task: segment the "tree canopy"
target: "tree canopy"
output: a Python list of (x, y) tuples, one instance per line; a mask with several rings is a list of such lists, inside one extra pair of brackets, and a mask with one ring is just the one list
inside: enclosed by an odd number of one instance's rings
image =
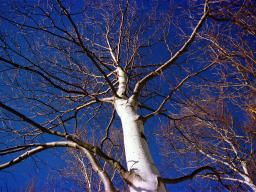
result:
[[(43, 183), (51, 187), (41, 188), (32, 181), (29, 187), (47, 191), (53, 188), (62, 191), (167, 191), (175, 189), (175, 185), (187, 181), (179, 190), (248, 191), (256, 191), (256, 139), (256, 54), (255, 50), (256, 38), (256, 3), (251, 0), (162, 1), (88, 0), (71, 0), (24, 1), (0, 1), (2, 8), (0, 12), (0, 137), (0, 176), (5, 178), (0, 186), (4, 189), (10, 188), (11, 173), (19, 167), (26, 171), (25, 161), (33, 163), (50, 162), (54, 159), (58, 174), (48, 171), (49, 181)], [(61, 179), (68, 182), (61, 188), (58, 183)]]

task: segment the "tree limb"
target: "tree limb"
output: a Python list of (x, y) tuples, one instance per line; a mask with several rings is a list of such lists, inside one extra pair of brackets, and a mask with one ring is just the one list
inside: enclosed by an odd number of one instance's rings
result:
[(66, 9), (62, 4), (60, 0), (57, 0), (58, 3), (60, 7), (61, 8), (68, 19), (75, 31), (79, 44), (80, 45), (82, 49), (88, 57), (93, 63), (99, 71), (104, 77), (104, 78), (110, 87), (114, 96), (118, 97), (118, 96), (113, 85), (109, 79), (107, 75), (99, 65), (97, 62), (98, 61), (95, 61), (100, 59), (95, 58), (97, 59), (93, 58), (96, 57), (94, 54), (85, 47), (80, 35), (80, 34), (73, 20), (70, 15)]
[(89, 151), (75, 143), (70, 141), (61, 141), (57, 142), (50, 142), (43, 144), (34, 144), (26, 146), (26, 147), (37, 146), (39, 146), (26, 152), (20, 155), (16, 158), (12, 160), (2, 164), (0, 164), (0, 170), (1, 170), (14, 165), (26, 159), (35, 154), (47, 149), (55, 147), (69, 147), (79, 149), (83, 151), (89, 160), (91, 164), (93, 169), (102, 180), (104, 184), (105, 190), (106, 191), (111, 191), (109, 192), (115, 191), (115, 189), (112, 182), (107, 174), (101, 167), (97, 160)]
[(105, 137), (101, 140), (101, 143), (100, 146), (102, 150), (103, 146), (103, 145), (106, 140), (109, 139), (109, 130), (115, 118), (115, 108), (112, 113), (112, 116), (106, 129), (106, 133)]
[(14, 109), (4, 104), (0, 101), (0, 107), (12, 113), (20, 118), (24, 121), (34, 126), (35, 127), (37, 127), (40, 131), (50, 134), (58, 136), (65, 137), (66, 135), (66, 134), (56, 131), (51, 130), (44, 127), (37, 123), (31, 119), (22, 114)]
[(176, 53), (176, 54), (167, 61), (154, 71), (149, 74), (140, 80), (136, 83), (133, 94), (134, 99), (137, 100), (140, 92), (143, 87), (145, 86), (148, 81), (158, 76), (166, 69), (172, 64), (185, 52), (188, 47), (193, 41), (197, 33), (206, 19), (208, 15), (209, 10), (208, 9), (208, 4), (209, 0), (206, 0), (204, 7), (204, 11), (203, 15), (199, 21), (191, 34), (189, 38), (184, 44)]
[(168, 178), (164, 178), (158, 177), (158, 180), (166, 184), (176, 184), (184, 181), (193, 179), (196, 175), (203, 171), (208, 170), (212, 171), (215, 176), (216, 174), (216, 178), (217, 177), (219, 182), (228, 189), (230, 188), (227, 186), (222, 182), (219, 174), (213, 167), (209, 166), (203, 166), (205, 167), (201, 167), (193, 171), (191, 174), (177, 178), (173, 179)]
[(171, 98), (175, 91), (176, 91), (189, 79), (196, 76), (205, 71), (211, 67), (219, 61), (217, 60), (213, 61), (212, 63), (201, 70), (195, 73), (193, 73), (187, 76), (173, 89), (172, 90), (169, 94), (162, 102), (159, 106), (158, 109), (148, 115), (144, 117), (144, 121), (145, 121), (150, 118), (162, 112), (162, 109), (166, 102)]
[[(26, 159), (34, 154), (35, 154), (44, 150), (55, 147), (69, 147), (78, 148), (78, 145), (73, 142), (69, 141), (62, 141), (58, 142), (51, 142), (43, 144), (35, 144), (39, 146), (26, 152), (20, 155), (16, 158), (12, 160), (2, 164), (0, 164), (0, 170), (1, 170), (14, 165)], [(33, 146), (32, 144), (31, 146)]]

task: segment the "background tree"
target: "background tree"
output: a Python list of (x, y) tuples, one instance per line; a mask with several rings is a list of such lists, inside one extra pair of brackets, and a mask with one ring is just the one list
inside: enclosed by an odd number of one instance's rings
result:
[[(188, 167), (195, 167), (210, 164), (215, 167), (220, 174), (222, 179), (229, 181), (229, 186), (232, 191), (256, 191), (256, 182), (255, 177), (256, 163), (255, 154), (256, 144), (255, 135), (256, 125), (255, 112), (256, 80), (255, 37), (255, 23), (256, 21), (255, 2), (251, 1), (234, 1), (231, 3), (222, 2), (212, 9), (210, 16), (214, 21), (205, 32), (200, 34), (200, 37), (209, 41), (209, 55), (208, 59), (213, 60), (220, 58), (219, 65), (215, 65), (214, 73), (214, 78), (202, 79), (196, 83), (187, 81), (187, 85), (193, 90), (193, 96), (183, 91), (184, 102), (180, 105), (181, 109), (178, 121), (170, 122), (160, 133), (166, 140), (165, 145), (172, 146), (172, 148), (164, 147), (165, 155), (169, 156), (173, 154), (173, 149), (185, 159), (189, 157), (194, 157), (188, 162)], [(209, 175), (203, 177), (215, 180), (216, 178)]]
[[(110, 191), (122, 190), (139, 191), (166, 191), (165, 184), (175, 184), (192, 178), (199, 173), (206, 170), (211, 173), (210, 178), (218, 180), (224, 186), (216, 169), (208, 165), (192, 170), (191, 174), (173, 179), (168, 179), (161, 175), (152, 158), (149, 147), (154, 127), (158, 128), (156, 116), (162, 121), (172, 121), (180, 126), (183, 118), (176, 115), (192, 106), (193, 97), (200, 96), (200, 92), (191, 90), (191, 83), (186, 84), (191, 80), (194, 85), (203, 80), (210, 82), (218, 76), (218, 72), (226, 73), (222, 66), (229, 67), (225, 62), (225, 52), (220, 54), (223, 43), (218, 41), (219, 36), (217, 23), (221, 23), (219, 15), (223, 16), (222, 4), (235, 8), (232, 13), (241, 5), (212, 1), (181, 2), (181, 7), (177, 2), (147, 1), (57, 1), (16, 1), (4, 2), (0, 13), (1, 23), (0, 41), (1, 81), (1, 148), (0, 155), (5, 158), (1, 161), (0, 170), (19, 163), (23, 160), (46, 149), (68, 147), (70, 174), (79, 184), (81, 188), (91, 191), (101, 190)], [(228, 31), (221, 31), (226, 35), (235, 28), (231, 25)], [(179, 129), (186, 139), (186, 129)], [(211, 87), (213, 83), (208, 83), (209, 91), (215, 91)], [(232, 19), (226, 23), (236, 24)], [(122, 158), (125, 153), (125, 167)], [(237, 36), (230, 36), (236, 40)], [(144, 124), (147, 129), (144, 133)]]

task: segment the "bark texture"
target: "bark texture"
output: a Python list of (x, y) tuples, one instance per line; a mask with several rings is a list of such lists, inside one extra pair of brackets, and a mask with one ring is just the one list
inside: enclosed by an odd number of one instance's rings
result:
[(121, 120), (122, 124), (123, 131), (126, 160), (128, 170), (134, 173), (129, 179), (130, 185), (130, 191), (143, 191), (147, 192), (152, 191), (166, 191), (164, 184), (158, 182), (158, 178), (160, 175), (158, 169), (157, 169), (150, 153), (149, 149), (144, 132), (144, 127), (142, 119), (137, 111), (137, 101), (132, 97), (128, 98), (126, 91), (127, 76), (121, 68), (117, 68), (117, 71), (119, 83), (118, 94), (120, 98), (115, 99), (114, 105), (117, 112)]

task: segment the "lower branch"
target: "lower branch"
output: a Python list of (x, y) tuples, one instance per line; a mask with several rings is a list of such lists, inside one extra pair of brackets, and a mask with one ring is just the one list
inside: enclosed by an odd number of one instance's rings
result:
[(102, 180), (104, 185), (105, 191), (113, 192), (116, 191), (113, 184), (110, 179), (108, 175), (105, 171), (106, 170), (103, 170), (95, 156), (90, 153), (89, 151), (84, 148), (81, 148), (81, 149), (85, 154), (86, 156), (89, 160), (91, 164), (93, 169), (101, 179)]
[[(90, 144), (85, 143), (73, 136), (68, 134), (46, 128), (14, 109), (4, 104), (0, 101), (0, 108), (2, 108), (10, 112), (18, 117), (24, 121), (39, 129), (42, 132), (61, 137), (66, 139), (69, 141), (57, 142), (53, 142), (45, 144), (42, 144), (36, 148), (32, 149), (33, 150), (28, 151), (15, 159), (9, 162), (4, 164), (0, 164), (0, 170), (11, 166), (23, 160), (36, 153), (49, 148), (56, 147), (73, 147), (67, 145), (68, 142), (76, 145), (86, 149), (91, 153), (95, 155), (97, 155), (104, 159), (108, 164), (114, 168), (120, 173), (123, 178), (127, 178), (127, 170), (117, 161), (111, 158), (102, 151), (101, 149)], [(29, 146), (23, 146), (21, 147), (16, 147), (4, 150), (0, 150), (0, 156), (2, 153), (2, 155), (15, 152), (20, 151), (27, 148)], [(101, 101), (103, 101), (108, 102), (112, 100), (112, 98), (106, 98)], [(34, 148), (36, 144), (32, 144)], [(72, 146), (75, 148), (77, 147)]]
[[(0, 170), (1, 170), (19, 163), (24, 160), (30, 157), (35, 154), (47, 149), (55, 147), (69, 147), (79, 149), (83, 151), (89, 160), (91, 164), (93, 169), (101, 179), (103, 181), (105, 189), (105, 191), (109, 191), (110, 192), (115, 191), (113, 184), (110, 179), (106, 172), (102, 169), (96, 158), (86, 149), (71, 141), (61, 141), (57, 142), (50, 142), (42, 144), (36, 144), (33, 146), (38, 146), (28, 151), (27, 151), (16, 158), (12, 160), (2, 164), (0, 164)], [(34, 145), (29, 145), (25, 147), (31, 147)]]
[(59, 142), (51, 142), (43, 144), (40, 144), (40, 146), (37, 146), (37, 147), (27, 151), (24, 153), (20, 155), (16, 158), (12, 160), (2, 164), (0, 164), (0, 170), (7, 168), (21, 162), (22, 161), (35, 154), (47, 149), (55, 147), (69, 147), (78, 148), (78, 145), (70, 141), (61, 141)]
[(168, 178), (164, 178), (158, 177), (158, 180), (166, 184), (176, 184), (184, 181), (193, 179), (196, 175), (203, 171), (208, 170), (212, 171), (214, 175), (218, 178), (218, 180), (223, 186), (229, 190), (229, 187), (222, 182), (219, 174), (213, 167), (208, 166), (204, 166), (204, 167), (199, 168), (194, 171), (190, 174), (182, 177), (172, 179)]

